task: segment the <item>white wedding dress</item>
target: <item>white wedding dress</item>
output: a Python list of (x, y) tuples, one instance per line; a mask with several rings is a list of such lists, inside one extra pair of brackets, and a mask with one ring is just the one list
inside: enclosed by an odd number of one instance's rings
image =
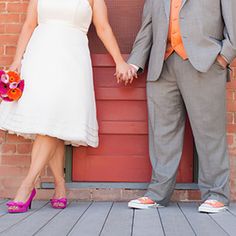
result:
[(92, 10), (88, 0), (38, 0), (38, 25), (34, 31), (28, 45), (22, 61), (21, 77), (25, 80), (25, 89), (23, 95), (19, 101), (11, 103), (6, 102), (2, 102), (0, 106), (0, 129), (6, 130), (10, 133), (14, 133), (22, 136), (26, 138), (34, 139), (36, 134), (46, 135), (58, 138), (64, 140), (66, 144), (90, 146), (94, 147), (98, 147), (98, 130), (91, 61), (88, 45), (87, 31), (91, 23), (92, 15)]

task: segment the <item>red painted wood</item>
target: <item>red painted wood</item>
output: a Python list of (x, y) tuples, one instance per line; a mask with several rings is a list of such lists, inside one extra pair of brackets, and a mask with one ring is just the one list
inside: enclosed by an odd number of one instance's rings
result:
[[(86, 147), (74, 148), (73, 155), (73, 181), (98, 181), (121, 182), (149, 182), (151, 174), (151, 168), (149, 160), (148, 145), (147, 111), (146, 102), (146, 73), (139, 77), (133, 84), (126, 87), (115, 82), (114, 75), (115, 70), (113, 61), (98, 38), (93, 25), (89, 32), (90, 49), (92, 54), (94, 77), (94, 81), (96, 97), (98, 115), (100, 143), (99, 148), (95, 149)], [(130, 52), (135, 38), (141, 23), (141, 17), (143, 5), (145, 0), (105, 0), (107, 4), (108, 8), (109, 17), (112, 28), (125, 59)], [(193, 182), (193, 138), (189, 124), (187, 124), (183, 154), (177, 178), (178, 182)]]
[[(127, 86), (117, 84), (114, 78), (114, 64), (109, 55), (92, 55), (94, 70), (94, 80), (97, 104), (97, 108), (99, 127), (100, 145), (97, 149), (86, 147), (74, 148), (73, 157), (73, 181), (112, 182), (146, 182), (150, 181), (151, 171), (151, 166), (149, 161), (148, 146), (148, 137), (147, 114), (145, 73), (131, 85)], [(188, 121), (187, 123), (182, 160), (179, 169), (177, 179), (178, 182), (193, 182), (193, 139), (191, 129)]]

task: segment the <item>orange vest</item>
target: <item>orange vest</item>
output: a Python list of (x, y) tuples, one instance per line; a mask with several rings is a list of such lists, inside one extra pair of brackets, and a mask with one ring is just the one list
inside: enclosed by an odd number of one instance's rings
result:
[(181, 34), (179, 22), (179, 15), (181, 7), (182, 1), (183, 0), (171, 0), (170, 18), (169, 29), (167, 45), (165, 56), (165, 60), (166, 59), (175, 51), (183, 60), (186, 60), (188, 57), (184, 48), (184, 47)]

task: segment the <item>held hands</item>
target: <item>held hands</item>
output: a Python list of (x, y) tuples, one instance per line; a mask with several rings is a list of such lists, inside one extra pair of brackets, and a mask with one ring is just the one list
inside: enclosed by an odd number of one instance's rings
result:
[(131, 84), (133, 82), (134, 78), (137, 78), (137, 71), (133, 66), (128, 64), (129, 63), (123, 62), (119, 64), (118, 63), (116, 67), (116, 71), (115, 75), (117, 80), (117, 83), (124, 82), (126, 86), (129, 82)]

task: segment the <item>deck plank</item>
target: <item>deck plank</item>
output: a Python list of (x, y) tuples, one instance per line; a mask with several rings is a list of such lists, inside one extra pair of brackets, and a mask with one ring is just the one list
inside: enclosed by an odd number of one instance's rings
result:
[(5, 199), (0, 199), (0, 205), (6, 203), (8, 201)]
[(236, 232), (236, 216), (232, 214), (228, 211), (224, 211), (226, 212), (223, 212), (215, 214), (210, 214), (209, 216), (223, 228), (225, 232), (232, 236), (235, 236)]
[(134, 218), (133, 231), (133, 236), (141, 236), (145, 235), (152, 236), (164, 236), (164, 233), (159, 215), (157, 209), (151, 209), (147, 210), (135, 210)]
[(158, 208), (158, 210), (160, 214), (161, 220), (165, 233), (166, 236), (189, 236), (196, 235), (188, 222), (185, 217), (176, 203), (171, 203), (168, 207)]
[[(25, 213), (19, 214), (5, 214), (5, 215), (1, 217), (0, 224), (0, 233), (1, 233), (6, 230), (12, 227), (21, 221), (32, 215), (36, 211), (45, 205), (46, 205), (47, 202), (45, 201), (34, 201), (32, 205), (32, 209), (29, 211)], [(5, 210), (6, 212), (6, 209)]]
[(171, 203), (168, 207), (148, 210), (132, 210), (128, 208), (126, 202), (81, 202), (73, 201), (66, 209), (62, 210), (52, 209), (46, 201), (34, 201), (32, 209), (26, 213), (20, 214), (7, 214), (5, 203), (7, 200), (2, 200), (0, 204), (0, 235), (11, 236), (21, 234), (25, 236), (30, 236), (34, 235), (39, 236), (55, 235), (59, 236), (70, 235), (93, 236), (97, 235), (106, 236), (144, 236), (165, 236), (189, 236), (194, 235), (207, 236), (211, 235), (224, 236), (234, 236), (236, 231), (236, 203), (231, 204), (229, 211), (216, 214), (201, 214), (197, 212), (198, 203)]
[(29, 217), (28, 217), (25, 219), (24, 219), (14, 226), (8, 230), (3, 233), (2, 235), (11, 236), (19, 235), (19, 232), (22, 232), (22, 235), (27, 236), (31, 236), (47, 223), (49, 221), (58, 214), (59, 214), (61, 210), (51, 208), (51, 205), (50, 207), (48, 203), (47, 205), (37, 211)]
[(127, 207), (127, 203), (122, 203), (117, 202), (119, 203), (114, 203), (114, 204), (105, 223), (104, 227), (101, 233), (101, 236), (121, 236), (119, 235), (126, 236), (130, 236), (132, 231), (132, 226), (133, 210), (132, 210)]
[(38, 232), (34, 235), (40, 236), (51, 235), (63, 236), (67, 235), (73, 226), (77, 221), (83, 214), (87, 209), (90, 206), (91, 202), (72, 202), (66, 209), (61, 212), (46, 225)]
[(3, 201), (1, 205), (0, 203), (0, 218), (5, 215), (7, 214), (7, 210), (6, 206), (4, 202)]
[(194, 203), (180, 203), (178, 204), (187, 218), (191, 225), (197, 235), (206, 236), (212, 235), (223, 236), (227, 236), (227, 233), (213, 220), (212, 219), (208, 214), (199, 213), (197, 209), (198, 208), (198, 204)]
[(82, 235), (91, 236), (99, 235), (101, 231), (107, 216), (112, 206), (112, 202), (94, 202), (80, 219), (74, 226), (68, 235), (72, 236), (73, 235), (77, 236), (79, 235), (84, 236)]

